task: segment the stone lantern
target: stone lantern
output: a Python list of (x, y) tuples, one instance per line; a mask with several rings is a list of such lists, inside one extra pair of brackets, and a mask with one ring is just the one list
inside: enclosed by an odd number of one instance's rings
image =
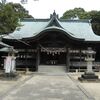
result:
[(95, 59), (94, 56), (96, 52), (92, 50), (93, 49), (89, 47), (88, 50), (87, 49), (85, 53), (86, 55), (85, 61), (87, 62), (87, 69), (86, 73), (94, 73), (92, 68), (92, 64)]
[(86, 72), (82, 75), (80, 76), (82, 77), (77, 78), (82, 81), (87, 80), (87, 81), (92, 80), (97, 80), (98, 79), (98, 75), (97, 77), (94, 72), (92, 66), (93, 68), (93, 61), (95, 61), (95, 56), (93, 56), (97, 53), (94, 51), (93, 51), (91, 47), (88, 47), (88, 48), (85, 52), (86, 57), (85, 60), (87, 63), (87, 68)]

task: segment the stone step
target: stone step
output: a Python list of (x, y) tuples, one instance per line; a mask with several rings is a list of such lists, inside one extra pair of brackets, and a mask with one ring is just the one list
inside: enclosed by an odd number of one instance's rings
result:
[(57, 72), (62, 73), (62, 72), (65, 73), (66, 71), (66, 67), (65, 66), (53, 65), (40, 65), (38, 68), (38, 72), (44, 72), (48, 73), (46, 72), (55, 73), (59, 73)]

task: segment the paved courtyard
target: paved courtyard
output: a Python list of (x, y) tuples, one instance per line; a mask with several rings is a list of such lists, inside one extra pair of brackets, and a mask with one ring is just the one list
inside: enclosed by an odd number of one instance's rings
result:
[[(87, 92), (95, 98), (95, 100), (100, 100), (100, 82), (80, 82), (77, 80), (79, 76), (80, 78), (81, 74), (84, 74), (80, 72), (77, 73), (70, 73), (70, 76), (80, 84)], [(94, 73), (99, 76), (99, 80), (100, 78), (100, 72), (96, 72), (98, 73)]]
[(17, 86), (9, 91), (4, 96), (0, 98), (0, 100), (93, 100), (93, 98), (90, 98), (85, 92), (87, 91), (83, 91), (79, 85), (70, 78), (68, 74), (45, 74), (41, 73), (39, 74), (33, 74), (31, 78), (30, 78), (22, 84), (17, 85)]

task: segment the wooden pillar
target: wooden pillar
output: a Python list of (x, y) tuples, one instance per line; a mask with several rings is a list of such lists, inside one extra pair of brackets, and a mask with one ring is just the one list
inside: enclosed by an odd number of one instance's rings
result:
[(69, 72), (70, 66), (70, 53), (69, 52), (70, 48), (66, 48), (66, 71)]
[(25, 53), (25, 62), (26, 68), (26, 72), (30, 70), (29, 69), (27, 65), (28, 65), (27, 62), (28, 64), (27, 59), (28, 52), (26, 48)]
[(36, 62), (36, 71), (38, 71), (38, 67), (40, 63), (40, 50), (38, 45), (37, 49), (37, 53)]
[[(81, 49), (79, 51), (80, 59), (80, 63), (81, 65), (82, 59)], [(79, 72), (80, 72), (80, 68), (81, 66), (80, 64), (78, 70), (79, 68)]]

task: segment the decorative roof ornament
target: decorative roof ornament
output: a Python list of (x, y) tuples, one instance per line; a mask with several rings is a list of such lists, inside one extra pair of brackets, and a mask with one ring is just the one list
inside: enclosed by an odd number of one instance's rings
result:
[(54, 10), (53, 14), (55, 17), (56, 14), (55, 10)]
[(50, 14), (50, 18), (55, 17), (59, 18), (58, 17), (58, 14), (56, 14), (55, 9), (53, 13), (54, 14)]
[(76, 13), (74, 17), (71, 17), (71, 20), (79, 20), (80, 19), (78, 15)]

